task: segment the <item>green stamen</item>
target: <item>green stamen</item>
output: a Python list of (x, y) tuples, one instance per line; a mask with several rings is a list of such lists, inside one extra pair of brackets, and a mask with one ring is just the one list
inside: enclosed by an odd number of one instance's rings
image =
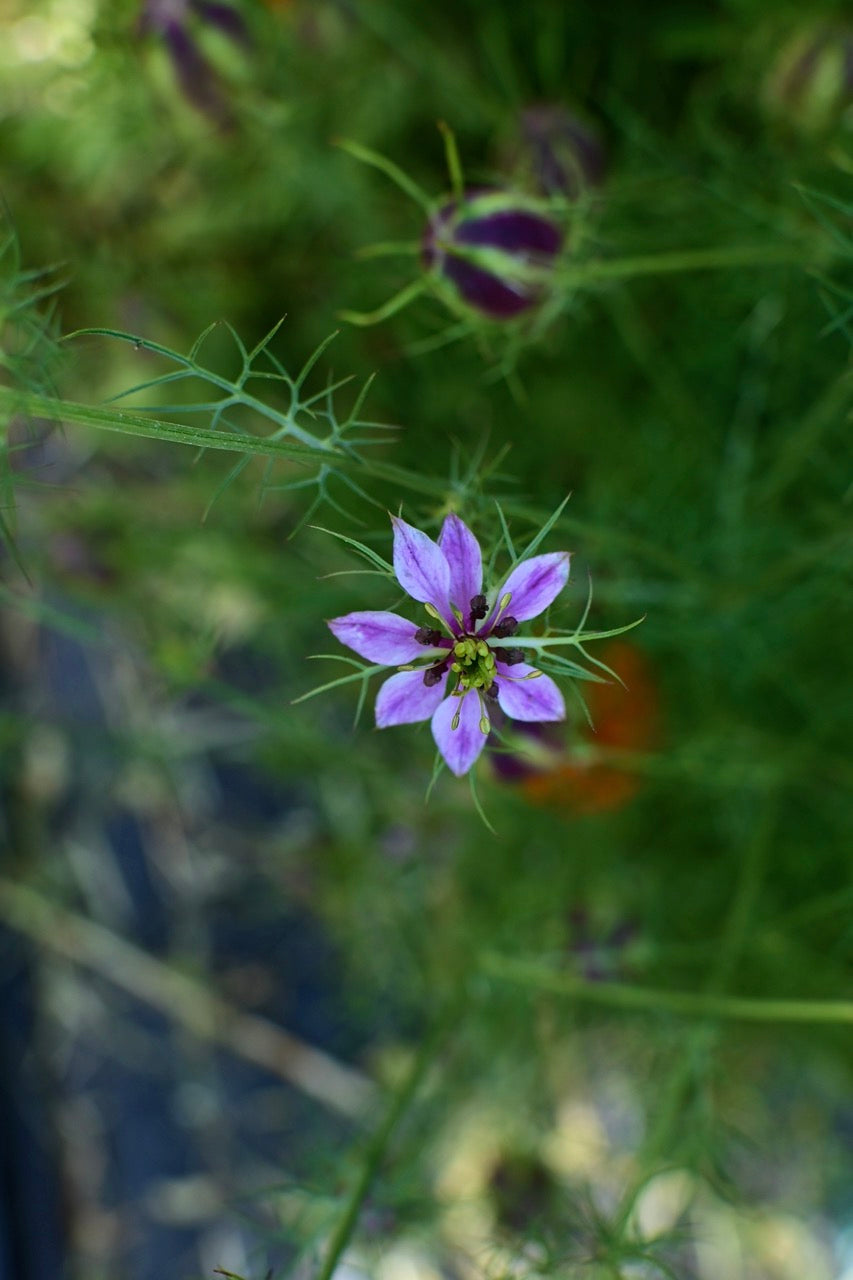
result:
[(429, 602), (425, 602), (423, 607), (429, 616), (439, 623), (442, 628), (450, 637), (455, 639), (454, 633), (448, 623), (433, 604)]

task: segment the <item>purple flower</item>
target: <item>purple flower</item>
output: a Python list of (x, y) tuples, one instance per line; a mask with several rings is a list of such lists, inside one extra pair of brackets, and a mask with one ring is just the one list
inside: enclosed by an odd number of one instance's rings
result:
[(208, 0), (144, 0), (138, 27), (142, 33), (153, 32), (162, 36), (168, 50), (179, 83), (184, 94), (194, 106), (226, 128), (233, 121), (230, 110), (215, 72), (204, 56), (192, 31), (194, 19), (219, 30), (236, 44), (248, 46), (249, 34), (242, 16), (229, 5)]
[(502, 320), (513, 318), (543, 300), (563, 238), (562, 231), (537, 202), (513, 193), (493, 191), (468, 192), (463, 200), (446, 203), (430, 218), (422, 242), (422, 258), (425, 266), (454, 288), (462, 303), (492, 318)]
[(540, 191), (549, 196), (562, 194), (574, 200), (586, 190), (602, 183), (605, 167), (604, 150), (595, 131), (579, 117), (560, 106), (541, 104), (524, 110), (521, 114), (519, 129), (518, 163), (529, 169), (529, 178)]
[(425, 606), (430, 622), (420, 626), (392, 612), (357, 611), (328, 622), (336, 638), (367, 660), (402, 667), (381, 685), (374, 708), (378, 728), (431, 720), (432, 734), (448, 767), (457, 777), (466, 773), (479, 757), (490, 731), (490, 707), (498, 705), (509, 718), (520, 721), (545, 722), (565, 719), (565, 700), (553, 680), (526, 663), (524, 649), (511, 643), (520, 622), (536, 617), (551, 604), (569, 579), (569, 552), (536, 555), (516, 565), (496, 592), (484, 594), (481, 550), (476, 539), (461, 519), (452, 513), (445, 518), (438, 541), (394, 516), (394, 568), (398, 581), (410, 597)]
[(626, 976), (625, 951), (635, 939), (638, 931), (636, 925), (628, 919), (621, 920), (612, 925), (606, 932), (594, 923), (586, 909), (579, 907), (570, 912), (569, 920), (571, 935), (569, 950), (573, 953), (584, 976), (588, 981), (597, 982), (617, 979)]

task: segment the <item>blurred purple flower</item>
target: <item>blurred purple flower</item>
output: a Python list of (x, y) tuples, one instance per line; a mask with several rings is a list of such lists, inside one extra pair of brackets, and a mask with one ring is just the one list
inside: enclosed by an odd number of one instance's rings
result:
[(398, 581), (411, 598), (426, 605), (428, 614), (438, 625), (419, 626), (396, 614), (377, 611), (354, 612), (328, 622), (335, 637), (368, 661), (403, 667), (381, 685), (374, 708), (378, 728), (430, 720), (436, 745), (451, 771), (459, 777), (469, 771), (482, 751), (490, 730), (490, 707), (497, 705), (513, 720), (544, 722), (565, 719), (565, 700), (553, 680), (525, 663), (523, 648), (505, 646), (503, 641), (515, 634), (519, 622), (534, 618), (549, 606), (569, 580), (569, 552), (536, 555), (517, 565), (490, 599), (483, 592), (481, 551), (477, 540), (461, 519), (452, 513), (445, 520), (437, 541), (394, 516), (394, 568)]
[(605, 176), (605, 153), (599, 138), (591, 126), (562, 106), (542, 104), (528, 108), (521, 113), (515, 163), (535, 189), (547, 196), (562, 195), (575, 200), (588, 188), (598, 186)]
[(494, 319), (508, 320), (536, 305), (544, 296), (563, 242), (563, 233), (538, 202), (510, 192), (477, 191), (468, 193), (463, 200), (445, 204), (430, 218), (422, 240), (422, 259), (425, 266), (451, 285), (463, 303)]
[(638, 929), (634, 922), (627, 919), (614, 923), (606, 932), (593, 923), (587, 910), (581, 907), (570, 912), (569, 921), (571, 935), (569, 949), (573, 954), (584, 977), (590, 981), (606, 981), (625, 976), (627, 971), (624, 952), (637, 937)]
[(193, 29), (199, 23), (216, 28), (236, 44), (248, 47), (250, 41), (248, 29), (241, 14), (229, 5), (207, 0), (143, 0), (139, 23), (140, 33), (160, 35), (168, 50), (179, 84), (188, 101), (223, 127), (229, 126), (234, 120), (215, 71), (202, 53)]
[[(546, 763), (560, 758), (566, 747), (566, 726), (558, 727), (552, 724), (526, 723), (513, 726), (514, 737), (518, 738), (518, 749), (502, 749), (498, 737), (489, 743), (491, 754), (491, 763), (497, 777), (503, 782), (520, 783), (540, 772)], [(499, 730), (504, 726), (495, 719), (494, 727)]]

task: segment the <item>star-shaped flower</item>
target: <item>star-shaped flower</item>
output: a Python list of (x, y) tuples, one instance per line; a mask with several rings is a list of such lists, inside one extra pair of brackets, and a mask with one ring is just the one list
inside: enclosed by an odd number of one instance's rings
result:
[(516, 633), (519, 623), (536, 617), (550, 605), (568, 581), (570, 556), (566, 551), (533, 556), (515, 566), (497, 591), (484, 594), (481, 549), (475, 537), (459, 517), (452, 513), (445, 518), (438, 541), (394, 516), (394, 569), (398, 582), (412, 599), (424, 605), (434, 625), (418, 625), (397, 614), (383, 611), (358, 611), (331, 620), (328, 625), (339, 640), (368, 661), (402, 667), (381, 685), (374, 708), (378, 728), (430, 720), (434, 739), (449, 769), (458, 777), (469, 771), (484, 748), (490, 729), (489, 707), (497, 703), (512, 720), (539, 722), (565, 719), (564, 697), (552, 679), (526, 663), (524, 649), (504, 643)]

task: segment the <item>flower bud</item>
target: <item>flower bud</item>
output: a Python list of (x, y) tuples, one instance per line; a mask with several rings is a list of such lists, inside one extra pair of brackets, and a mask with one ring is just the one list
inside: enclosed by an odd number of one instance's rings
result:
[(525, 109), (519, 117), (517, 138), (508, 150), (508, 164), (522, 185), (546, 196), (564, 196), (573, 201), (589, 190), (602, 184), (605, 172), (605, 153), (598, 135), (591, 125), (561, 105), (539, 104)]
[(425, 267), (454, 289), (461, 303), (497, 321), (510, 319), (537, 305), (546, 297), (556, 259), (563, 245), (563, 232), (541, 203), (511, 192), (476, 191), (467, 193), (463, 200), (446, 203), (431, 217), (422, 239), (422, 259)]

